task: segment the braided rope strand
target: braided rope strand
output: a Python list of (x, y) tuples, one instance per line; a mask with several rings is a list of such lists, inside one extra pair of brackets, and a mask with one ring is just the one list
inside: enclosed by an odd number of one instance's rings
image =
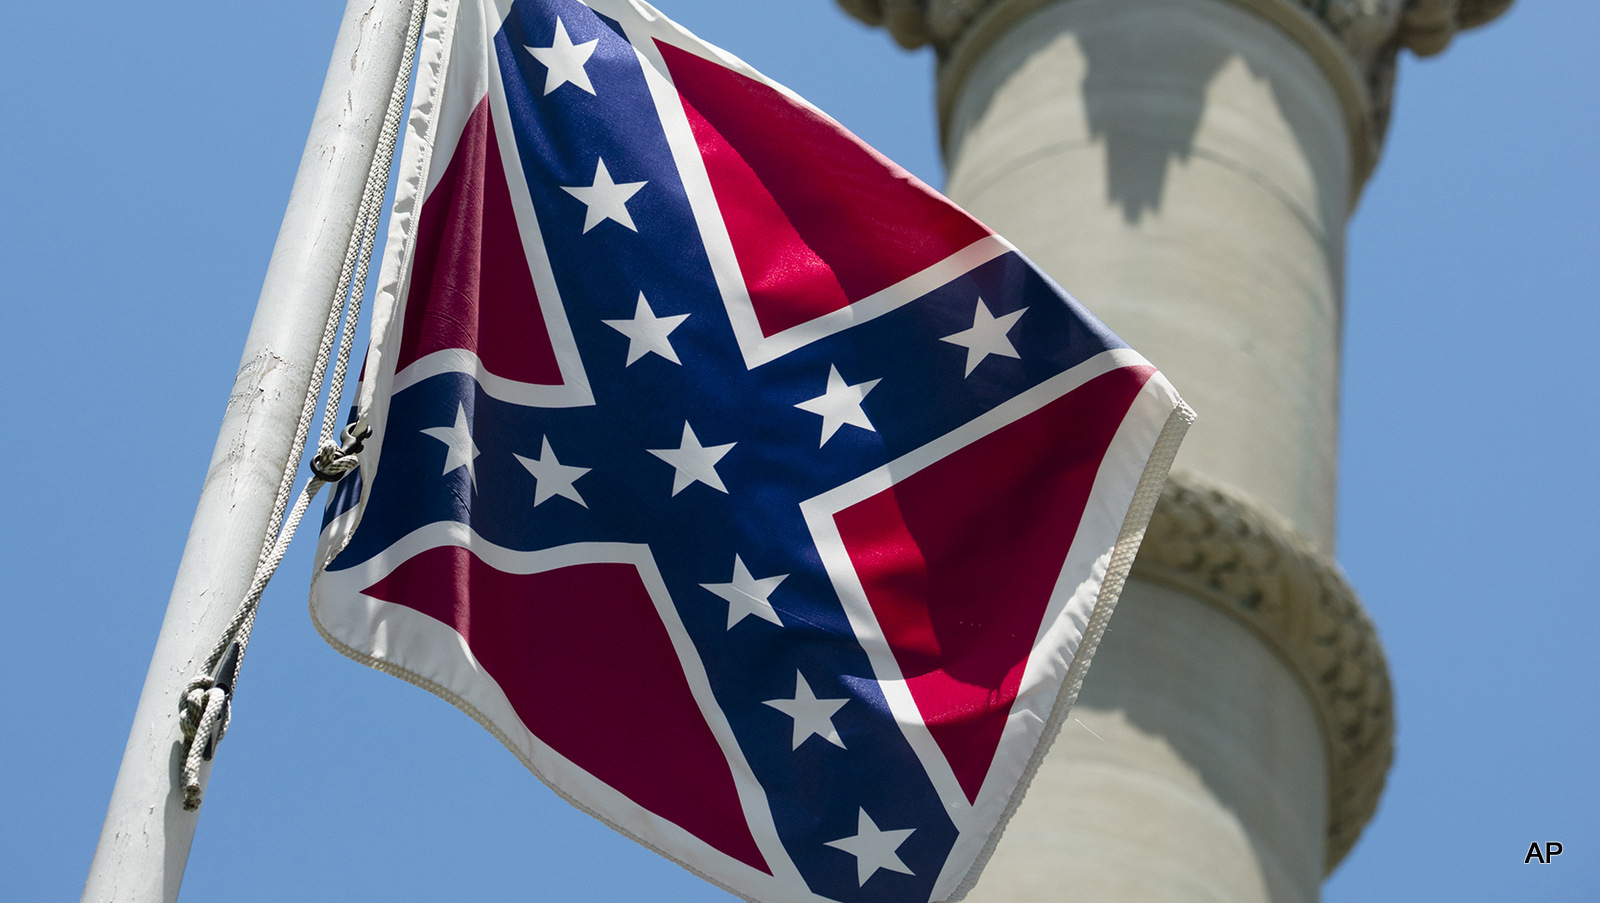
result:
[[(309, 506), (322, 487), (358, 467), (362, 440), (371, 433), (358, 420), (345, 430), (343, 444), (335, 442), (338, 413), (380, 221), (422, 25), (429, 5), (425, 0), (414, 0), (410, 12), (404, 51), (359, 205), (335, 292), (336, 303), (330, 307), (288, 457), (265, 533), (252, 581), (244, 597), (196, 676), (188, 683), (179, 702), (186, 747), (181, 772), (185, 810), (199, 809), (203, 794), (199, 774), (202, 761), (210, 759), (231, 721), (230, 693), (240, 671), (264, 590), (279, 566)], [(289, 503), (325, 381), (328, 390), (316, 454), (309, 463), (313, 474), (290, 508)], [(231, 643), (239, 647), (231, 676), (214, 674)]]

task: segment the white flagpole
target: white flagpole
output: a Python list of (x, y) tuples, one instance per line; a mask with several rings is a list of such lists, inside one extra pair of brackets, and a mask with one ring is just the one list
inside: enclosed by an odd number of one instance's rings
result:
[[(199, 813), (185, 810), (179, 772), (184, 744), (179, 722), (179, 695), (215, 644), (250, 585), (290, 446), (392, 88), (400, 66), (412, 0), (349, 0), (272, 257), (141, 696), (82, 899), (87, 903), (170, 903), (177, 898)], [(210, 772), (209, 762), (201, 771), (202, 787)]]

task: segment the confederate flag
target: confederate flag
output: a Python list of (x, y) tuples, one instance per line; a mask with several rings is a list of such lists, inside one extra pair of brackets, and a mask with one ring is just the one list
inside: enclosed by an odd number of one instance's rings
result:
[(461, 0), (429, 11), (374, 332), (356, 412), (373, 428), (357, 472), (339, 483), (327, 513), (311, 603), (318, 628), (341, 652), (438, 693), (473, 716), (566, 800), (735, 894), (766, 902), (957, 900), (971, 886), (1069, 705), (1128, 568), (1190, 412), (1164, 378), (998, 236), (797, 97), (634, 0)]

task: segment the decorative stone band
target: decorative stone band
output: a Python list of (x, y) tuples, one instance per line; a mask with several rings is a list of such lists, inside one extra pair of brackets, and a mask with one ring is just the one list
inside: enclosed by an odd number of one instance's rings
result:
[[(1505, 12), (1513, 0), (1226, 0), (1264, 17), (1301, 43), (1328, 75), (1345, 108), (1355, 154), (1355, 185), (1360, 186), (1375, 166), (1390, 117), (1398, 51), (1403, 47), (1425, 56), (1442, 52), (1458, 31), (1480, 25)], [(902, 47), (934, 46), (939, 56), (939, 101), (941, 122), (948, 122), (956, 92), (970, 69), (999, 37), (1031, 13), (1052, 3), (1074, 0), (836, 0), (848, 13), (868, 23), (885, 27)]]
[[(1302, 7), (1320, 17), (1333, 32), (1348, 43), (1354, 56), (1367, 59), (1382, 45), (1393, 42), (1426, 56), (1443, 51), (1457, 31), (1483, 24), (1506, 10), (1513, 0), (1279, 0)], [(962, 33), (985, 10), (1008, 0), (837, 0), (846, 11), (865, 22), (886, 27), (901, 45), (910, 49), (931, 43), (942, 52), (953, 46)]]
[(1316, 550), (1275, 517), (1187, 474), (1173, 473), (1165, 487), (1132, 570), (1133, 578), (1163, 583), (1207, 599), (1250, 626), (1279, 651), (1303, 678), (1316, 704), (1327, 744), (1329, 767), (1329, 801), (1324, 874), (1332, 870), (1352, 846), (1376, 808), (1393, 754), (1394, 719), (1389, 675), (1380, 642), (1365, 612), (1333, 560)]

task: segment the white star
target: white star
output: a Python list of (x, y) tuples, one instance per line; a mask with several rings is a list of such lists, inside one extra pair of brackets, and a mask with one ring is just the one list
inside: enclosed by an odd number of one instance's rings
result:
[(642, 291), (638, 299), (633, 319), (611, 319), (601, 321), (629, 337), (629, 347), (625, 366), (630, 365), (647, 354), (654, 353), (676, 364), (682, 364), (669, 341), (669, 336), (689, 315), (683, 314), (660, 317), (656, 316)]
[(823, 395), (794, 405), (799, 409), (820, 415), (823, 419), (820, 448), (834, 435), (841, 426), (848, 424), (872, 431), (876, 431), (862, 408), (863, 399), (882, 380), (876, 379), (853, 385), (847, 385), (835, 366), (831, 365), (827, 385)]
[(563, 464), (559, 462), (547, 437), (543, 437), (541, 456), (537, 460), (518, 455), (513, 455), (529, 472), (536, 480), (534, 507), (555, 496), (563, 496), (587, 508), (587, 504), (573, 485), (577, 479), (588, 473), (591, 469)]
[(558, 17), (552, 46), (543, 48), (527, 46), (526, 50), (539, 62), (548, 68), (544, 94), (549, 95), (563, 84), (569, 83), (594, 96), (595, 91), (584, 67), (597, 47), (598, 39), (575, 45), (571, 40), (562, 20)]
[(770, 596), (788, 575), (781, 575), (758, 579), (754, 579), (737, 554), (731, 582), (720, 584), (701, 584), (701, 586), (729, 603), (727, 626), (729, 630), (747, 616), (754, 615), (782, 627), (782, 622), (768, 600)]
[(827, 842), (826, 845), (845, 851), (857, 859), (858, 883), (863, 886), (880, 868), (909, 875), (914, 874), (897, 855), (898, 849), (916, 829), (880, 830), (864, 810), (860, 808), (857, 835)]
[(988, 355), (999, 355), (1012, 358), (1020, 357), (1007, 334), (1027, 308), (1022, 308), (998, 318), (994, 316), (980, 297), (977, 303), (972, 328), (942, 338), (943, 341), (963, 346), (968, 349), (965, 375), (969, 376)]
[(459, 404), (454, 424), (449, 427), (424, 428), (421, 432), (444, 443), (448, 447), (442, 474), (447, 474), (461, 467), (466, 467), (473, 490), (476, 490), (474, 466), (474, 460), (480, 453), (472, 439), (463, 406)]
[(586, 205), (587, 209), (583, 233), (587, 233), (606, 219), (614, 220), (631, 231), (638, 231), (626, 207), (626, 202), (648, 182), (644, 181), (618, 184), (614, 182), (603, 159), (598, 159), (593, 184), (589, 186), (561, 186), (563, 190), (576, 198)]
[(736, 443), (707, 447), (701, 445), (689, 424), (685, 422), (681, 443), (678, 449), (648, 449), (648, 451), (674, 467), (675, 473), (671, 495), (675, 496), (684, 489), (696, 482), (700, 482), (726, 494), (727, 490), (715, 469), (715, 465)]
[(763, 703), (778, 710), (793, 718), (792, 749), (797, 749), (813, 735), (821, 736), (826, 740), (841, 748), (846, 748), (831, 720), (833, 715), (848, 702), (848, 698), (818, 699), (801, 673), (797, 671), (795, 696), (791, 699), (768, 700)]

